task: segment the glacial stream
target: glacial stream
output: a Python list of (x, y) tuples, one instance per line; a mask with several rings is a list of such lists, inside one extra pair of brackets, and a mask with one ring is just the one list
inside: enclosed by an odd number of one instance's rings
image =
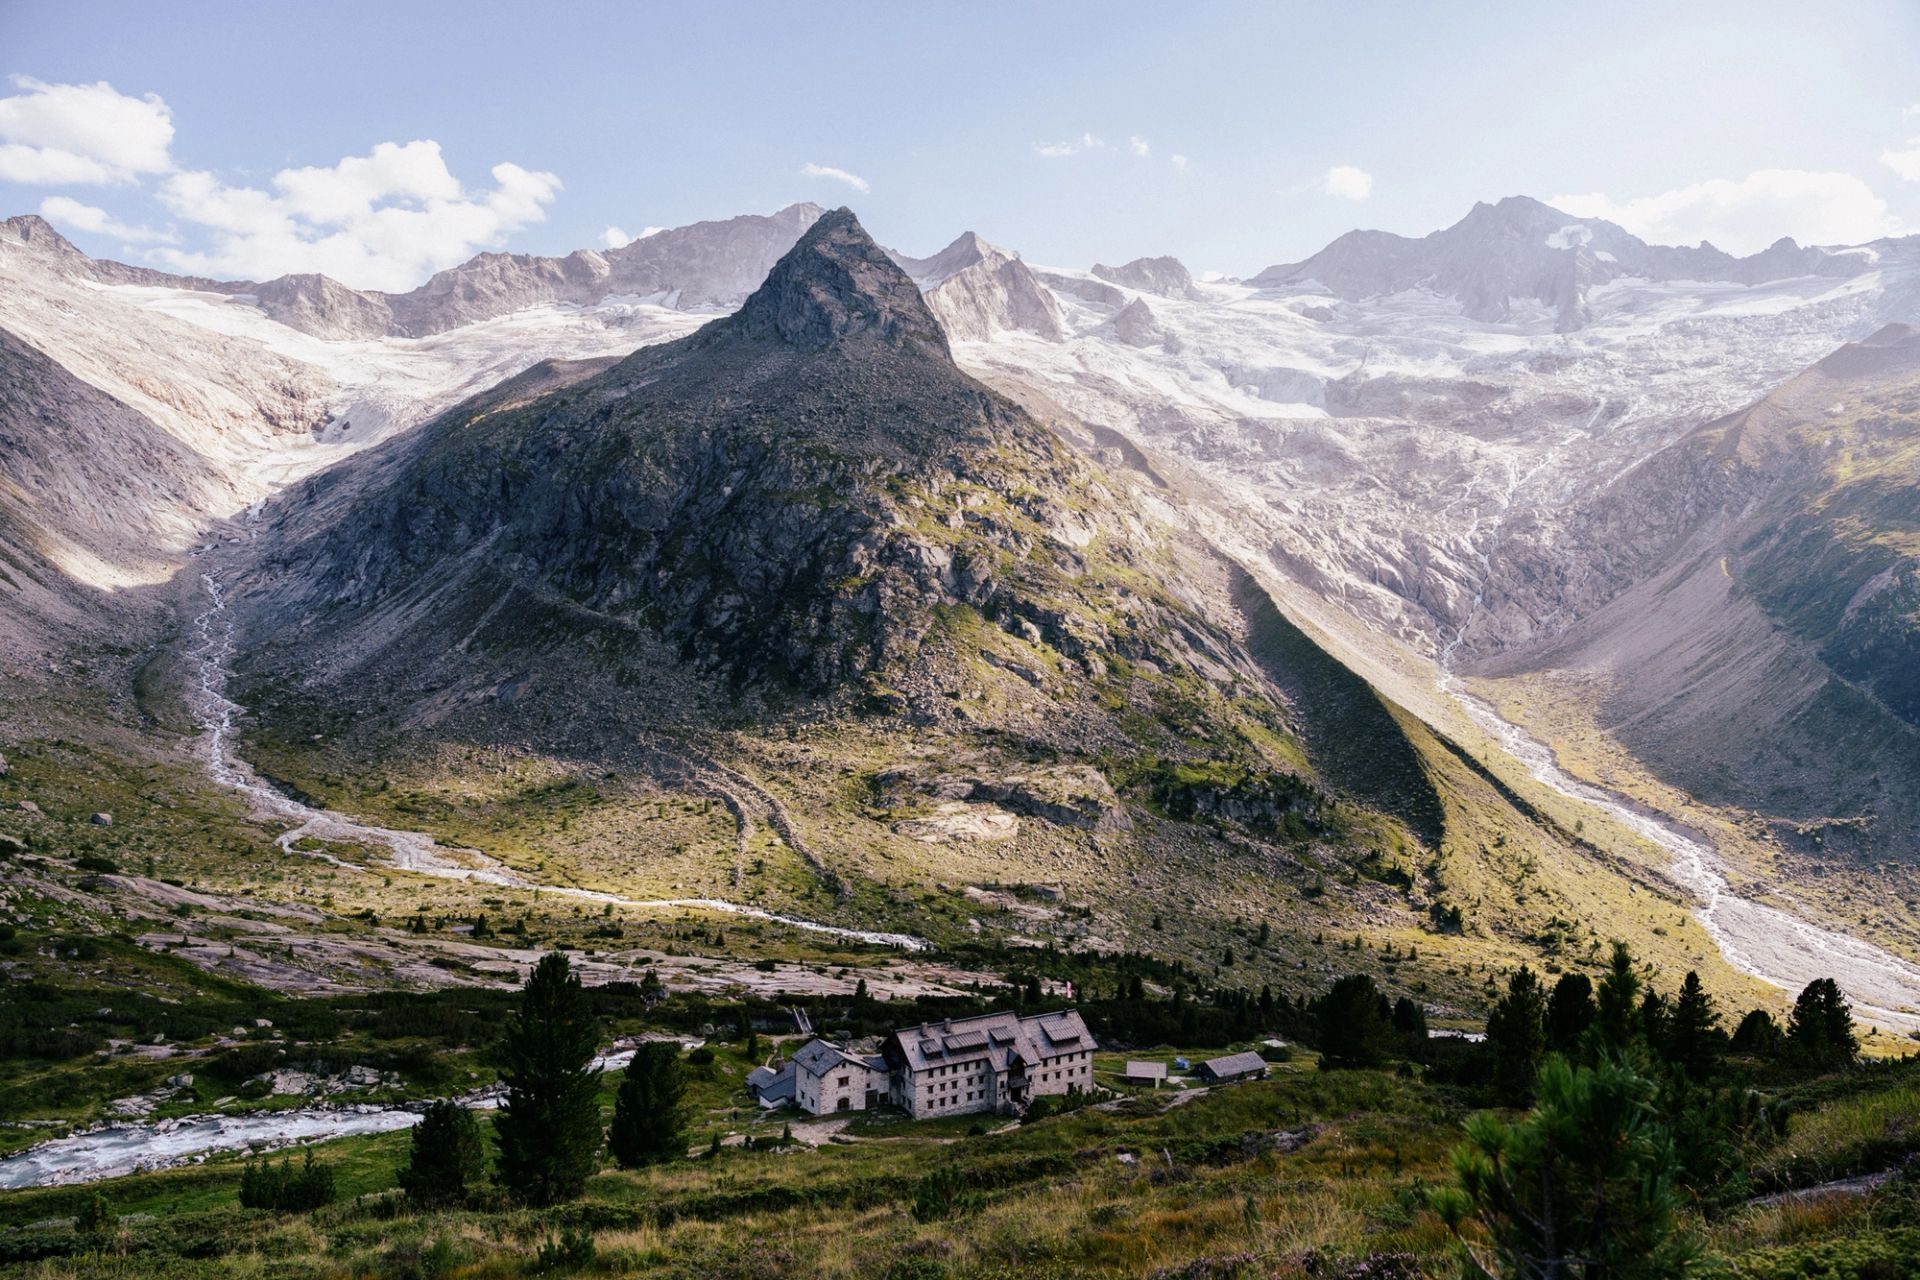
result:
[(224, 695), (236, 638), (218, 576), (209, 571), (201, 576), (210, 605), (194, 621), (201, 641), (196, 652), (197, 680), (191, 701), (194, 716), (204, 730), (204, 757), (208, 774), (219, 784), (243, 793), (259, 813), (291, 824), (275, 841), (287, 852), (322, 859), (354, 871), (367, 870), (322, 852), (305, 852), (293, 848), (302, 839), (385, 847), (390, 867), (431, 876), (475, 881), (599, 903), (646, 909), (687, 908), (726, 913), (862, 942), (923, 951), (929, 944), (913, 935), (834, 926), (718, 899), (702, 898), (636, 900), (604, 892), (537, 882), (478, 852), (445, 847), (424, 833), (390, 829), (361, 823), (339, 812), (314, 808), (293, 799), (259, 778), (247, 763), (234, 754), (234, 721), (240, 708)]
[(1485, 701), (1469, 693), (1443, 665), (1438, 686), (1541, 783), (1577, 801), (1606, 811), (1613, 819), (1672, 854), (1669, 874), (1694, 897), (1693, 911), (1730, 965), (1795, 995), (1813, 979), (1831, 976), (1847, 995), (1860, 1019), (1891, 1030), (1920, 1031), (1920, 968), (1874, 945), (1818, 926), (1778, 908), (1747, 900), (1733, 893), (1714, 848), (1608, 792), (1574, 778), (1560, 768), (1550, 748), (1500, 716)]
[[(869, 943), (923, 951), (929, 944), (916, 936), (829, 925), (717, 899), (632, 899), (606, 893), (533, 881), (478, 852), (445, 847), (426, 834), (362, 824), (339, 812), (314, 808), (288, 797), (264, 781), (234, 751), (236, 705), (224, 695), (236, 638), (217, 574), (202, 574), (209, 607), (197, 617), (196, 683), (189, 700), (204, 733), (204, 764), (213, 780), (246, 796), (259, 813), (290, 824), (275, 842), (291, 855), (324, 859), (354, 872), (367, 870), (323, 852), (295, 850), (296, 841), (343, 842), (386, 848), (391, 867), (431, 876), (470, 880), (601, 903), (640, 908), (688, 908), (715, 911)], [(229, 1115), (199, 1115), (159, 1121), (122, 1122), (49, 1140), (0, 1160), (0, 1190), (80, 1183), (195, 1162), (212, 1153), (259, 1149), (407, 1128), (418, 1121), (425, 1104), (317, 1106)], [(630, 1050), (596, 1058), (596, 1070), (621, 1069), (632, 1057)], [(491, 1095), (474, 1095), (464, 1105), (493, 1106)]]

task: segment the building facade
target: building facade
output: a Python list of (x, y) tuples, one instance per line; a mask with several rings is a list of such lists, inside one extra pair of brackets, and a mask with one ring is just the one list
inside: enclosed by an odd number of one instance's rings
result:
[(818, 1038), (805, 1043), (785, 1065), (759, 1067), (748, 1076), (747, 1089), (763, 1107), (775, 1108), (790, 1103), (813, 1115), (858, 1111), (887, 1102), (918, 1118), (975, 1113), (1022, 1114), (1033, 1099), (1092, 1087), (1095, 1042), (1078, 1013), (1070, 1010), (1029, 1016), (999, 1013), (901, 1029), (889, 1036), (878, 1056), (862, 1057)]
[(889, 1036), (880, 1053), (888, 1069), (888, 1101), (917, 1118), (974, 1113), (1020, 1114), (1037, 1097), (1090, 1088), (1093, 1082), (1093, 1054), (1097, 1046), (1079, 1014), (1072, 1010), (1028, 1016), (1000, 1012), (902, 1029)]
[(819, 1039), (813, 1039), (796, 1052), (792, 1065), (793, 1099), (802, 1109), (817, 1115), (865, 1109), (883, 1099), (887, 1092), (884, 1064), (856, 1056)]

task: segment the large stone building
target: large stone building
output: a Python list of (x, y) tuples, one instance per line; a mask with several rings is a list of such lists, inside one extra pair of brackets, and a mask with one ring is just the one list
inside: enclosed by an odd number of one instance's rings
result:
[(917, 1118), (978, 1112), (1018, 1114), (1036, 1097), (1090, 1088), (1093, 1082), (1092, 1056), (1096, 1045), (1079, 1014), (1070, 1010), (1030, 1016), (996, 1013), (897, 1030), (884, 1043), (881, 1054), (888, 1067), (890, 1102)]
[(1027, 1016), (998, 1013), (903, 1028), (888, 1036), (878, 1056), (862, 1057), (818, 1039), (808, 1041), (783, 1068), (759, 1067), (748, 1078), (748, 1088), (767, 1107), (789, 1102), (816, 1116), (889, 1103), (917, 1118), (974, 1113), (1021, 1114), (1036, 1097), (1092, 1087), (1095, 1042), (1078, 1013), (1070, 1010)]
[(794, 1101), (802, 1109), (817, 1115), (838, 1111), (861, 1110), (885, 1100), (887, 1089), (887, 1075), (883, 1060), (857, 1057), (818, 1038), (805, 1044), (795, 1055), (792, 1064)]

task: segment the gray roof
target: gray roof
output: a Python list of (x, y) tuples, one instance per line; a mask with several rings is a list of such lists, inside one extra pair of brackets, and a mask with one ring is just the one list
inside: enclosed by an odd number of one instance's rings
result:
[(997, 1066), (1017, 1058), (1030, 1064), (1038, 1064), (1042, 1059), (1097, 1047), (1078, 1011), (1063, 1010), (1023, 1017), (1008, 1011), (901, 1028), (892, 1037), (910, 1068), (916, 1072), (933, 1067), (988, 1058)]
[(795, 1065), (817, 1076), (822, 1076), (845, 1065), (854, 1065), (866, 1070), (866, 1063), (861, 1059), (853, 1057), (843, 1050), (817, 1038), (810, 1041), (795, 1053), (793, 1061)]
[(1260, 1055), (1250, 1050), (1208, 1060), (1202, 1064), (1203, 1069), (1216, 1076), (1229, 1076), (1267, 1070), (1268, 1064)]
[(1167, 1074), (1167, 1067), (1165, 1063), (1149, 1061), (1128, 1060), (1125, 1065), (1124, 1076), (1128, 1078), (1142, 1079), (1147, 1078), (1165, 1078)]
[(751, 1088), (759, 1088), (776, 1079), (780, 1073), (773, 1067), (764, 1065), (751, 1070), (746, 1079), (747, 1085)]
[(762, 1071), (769, 1072), (770, 1078), (766, 1083), (755, 1086), (754, 1091), (760, 1103), (770, 1108), (793, 1100), (795, 1095), (795, 1079), (792, 1065), (788, 1064), (776, 1072), (771, 1068), (761, 1067), (749, 1076), (750, 1081)]

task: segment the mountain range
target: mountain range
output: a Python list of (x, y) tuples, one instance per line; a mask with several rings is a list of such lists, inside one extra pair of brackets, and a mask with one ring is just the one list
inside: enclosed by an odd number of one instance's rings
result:
[[(1635, 815), (1650, 807), (1707, 839), (1734, 884), (1905, 955), (1920, 955), (1915, 842), (1920, 774), (1920, 546), (1917, 542), (1920, 238), (1732, 256), (1708, 246), (1668, 248), (1516, 196), (1418, 240), (1365, 230), (1245, 280), (1200, 280), (1168, 256), (1088, 269), (1033, 265), (969, 231), (924, 259), (881, 248), (849, 212), (801, 204), (553, 258), (485, 253), (403, 295), (352, 290), (317, 275), (219, 283), (88, 258), (32, 216), (0, 223), (0, 582), (11, 740), (37, 742), (110, 720), (117, 751), (181, 757), (163, 687), (183, 674), (204, 579), (225, 584), (248, 750), (285, 786), (404, 826), (396, 795), (349, 779), (507, 778), (521, 761), (630, 788), (595, 820), (610, 834), (690, 788), (765, 822), (782, 901), (895, 927), (946, 928), (1011, 883), (1057, 885), (1091, 915), (1050, 926), (1116, 945), (1142, 945), (1146, 918), (1176, 915), (1187, 946), (1217, 947), (1220, 920), (1251, 903), (1305, 937), (1315, 926), (1468, 938), (1495, 957), (1599, 941), (1566, 922), (1615, 919), (1658, 959), (1707, 964), (1707, 935), (1663, 932), (1689, 891)], [(691, 846), (660, 857), (692, 894), (742, 889), (741, 858), (697, 865)], [(1546, 781), (1534, 748), (1626, 799), (1600, 808)], [(608, 853), (575, 869), (598, 884), (654, 873)], [(1846, 887), (1867, 868), (1882, 882), (1864, 915)]]

